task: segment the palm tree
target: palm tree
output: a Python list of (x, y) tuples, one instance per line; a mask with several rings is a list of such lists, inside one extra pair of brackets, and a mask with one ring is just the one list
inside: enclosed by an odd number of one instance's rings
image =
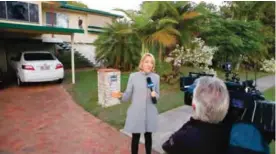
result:
[(139, 12), (131, 10), (126, 10), (118, 9), (116, 10), (124, 12), (133, 23), (131, 29), (125, 30), (121, 32), (135, 33), (141, 41), (142, 45), (142, 54), (148, 50), (147, 46), (151, 43), (157, 43), (159, 46), (159, 62), (162, 58), (162, 47), (168, 47), (173, 46), (178, 43), (182, 40), (186, 41), (190, 41), (191, 33), (190, 28), (191, 23), (190, 20), (194, 19), (201, 14), (193, 9), (192, 10), (189, 2), (169, 2), (152, 1), (148, 2), (143, 2), (143, 3)]
[(141, 47), (139, 41), (135, 35), (131, 34), (126, 34), (118, 33), (118, 31), (120, 31), (124, 29), (129, 29), (130, 25), (127, 21), (123, 20), (125, 21), (116, 21), (111, 24), (108, 25), (104, 30), (104, 31), (93, 44), (96, 48), (96, 57), (97, 61), (105, 61), (107, 66), (111, 66), (115, 68), (119, 68), (123, 70), (131, 70), (131, 69), (138, 64), (136, 64), (140, 57), (140, 51)]
[[(183, 1), (178, 1), (174, 2), (170, 1), (162, 4), (165, 5), (167, 9), (165, 9), (161, 7), (156, 12), (158, 17), (158, 14), (162, 16), (163, 15), (168, 16), (174, 19), (175, 20), (179, 23), (175, 25), (175, 29), (179, 31), (181, 35), (177, 38), (177, 44), (179, 44), (184, 46), (190, 43), (193, 37), (194, 37), (193, 33), (198, 30), (197, 29), (198, 25), (194, 24), (201, 15), (200, 11), (201, 11), (198, 6), (194, 7), (192, 6), (191, 2)], [(162, 55), (163, 51), (159, 50), (159, 59), (162, 59)]]
[(141, 42), (142, 49), (141, 54), (148, 52), (149, 47), (154, 43), (159, 43), (157, 44), (167, 47), (165, 46), (170, 46), (176, 44), (177, 40), (177, 36), (181, 36), (180, 35), (179, 31), (174, 28), (174, 25), (179, 23), (177, 21), (171, 18), (167, 17), (162, 18), (157, 20), (152, 20), (152, 16), (151, 13), (147, 13), (147, 11), (142, 6), (141, 11), (137, 12), (138, 11), (129, 10), (115, 9), (117, 10), (125, 13), (132, 23), (132, 26), (127, 29), (120, 31), (120, 33), (134, 34), (138, 37)]

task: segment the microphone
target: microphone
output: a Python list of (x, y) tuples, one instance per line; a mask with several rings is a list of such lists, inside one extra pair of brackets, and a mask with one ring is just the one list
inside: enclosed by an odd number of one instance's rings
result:
[[(147, 86), (151, 91), (152, 93), (153, 89), (152, 91), (153, 86), (154, 86), (152, 81), (150, 77), (147, 77)], [(157, 102), (156, 97), (151, 97), (153, 104), (156, 104)]]

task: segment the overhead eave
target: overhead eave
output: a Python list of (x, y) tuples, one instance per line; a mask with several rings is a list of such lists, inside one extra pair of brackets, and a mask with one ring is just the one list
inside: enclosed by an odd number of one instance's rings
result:
[(10, 23), (0, 22), (0, 29), (3, 30), (21, 31), (29, 32), (32, 33), (55, 34), (65, 34), (80, 33), (84, 33), (84, 30), (82, 29), (63, 28), (57, 27), (46, 26), (34, 25), (28, 25), (22, 24)]
[(61, 4), (60, 8), (68, 9), (71, 10), (80, 11), (84, 12), (97, 14), (105, 16), (113, 17), (118, 18), (123, 18), (123, 16), (115, 14), (114, 14), (107, 12), (93, 9), (85, 8), (74, 6), (67, 4), (63, 4), (65, 3)]

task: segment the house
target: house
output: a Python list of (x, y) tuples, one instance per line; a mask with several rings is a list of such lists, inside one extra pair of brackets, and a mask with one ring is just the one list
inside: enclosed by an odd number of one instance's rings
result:
[(74, 66), (74, 52), (79, 52), (92, 62), (95, 62), (95, 49), (91, 44), (103, 30), (102, 29), (105, 25), (122, 16), (103, 11), (73, 6), (61, 1), (0, 1), (0, 67), (3, 71), (8, 73), (10, 72), (9, 59), (17, 53), (26, 50), (37, 51), (48, 50), (46, 51), (56, 52), (57, 48), (65, 48), (71, 51), (72, 67), (72, 83), (75, 83)]

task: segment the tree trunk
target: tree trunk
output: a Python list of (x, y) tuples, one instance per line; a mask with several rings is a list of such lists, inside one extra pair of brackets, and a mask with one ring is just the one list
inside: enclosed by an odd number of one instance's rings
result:
[(158, 59), (161, 64), (162, 58), (162, 52), (163, 54), (162, 49), (163, 49), (161, 44), (160, 43), (159, 50), (159, 58)]
[(144, 42), (142, 42), (142, 46), (141, 57), (144, 55), (145, 51), (145, 46)]
[(115, 68), (117, 68), (118, 70), (119, 66), (119, 61), (120, 63), (119, 58), (119, 56), (116, 57)]
[(242, 55), (240, 55), (238, 59), (238, 61), (236, 65), (235, 70), (238, 71), (240, 67), (240, 65), (242, 61)]

